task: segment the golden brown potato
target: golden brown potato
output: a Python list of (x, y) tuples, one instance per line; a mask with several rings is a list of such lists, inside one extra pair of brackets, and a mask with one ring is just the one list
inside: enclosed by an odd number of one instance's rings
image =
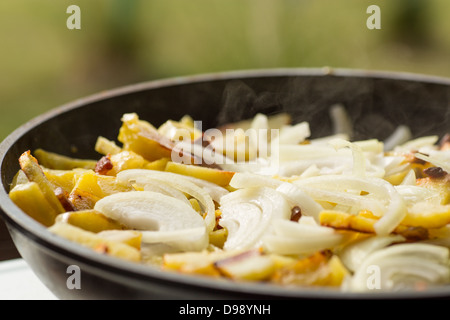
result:
[(70, 170), (76, 168), (93, 169), (95, 167), (97, 160), (79, 159), (70, 157), (51, 152), (41, 149), (37, 149), (33, 153), (37, 160), (38, 160), (39, 164), (46, 168), (60, 170)]
[(91, 209), (92, 210), (87, 210), (73, 211), (64, 213), (57, 216), (56, 220), (65, 222), (85, 230), (96, 233), (101, 232), (107, 230), (121, 230), (126, 229), (123, 225), (118, 222), (111, 219), (99, 212)]
[(48, 200), (36, 182), (29, 182), (22, 184), (18, 184), (10, 191), (9, 195), (12, 201), (27, 214), (34, 219), (47, 227), (53, 224), (57, 215), (61, 213), (61, 211), (55, 208)]
[(39, 187), (50, 205), (55, 212), (60, 213), (64, 212), (65, 210), (63, 206), (55, 194), (56, 187), (48, 180), (39, 164), (36, 159), (31, 155), (30, 151), (26, 151), (19, 157), (19, 162), (21, 169), (27, 177), (29, 181), (35, 182)]
[(194, 177), (200, 179), (208, 181), (224, 187), (229, 185), (229, 183), (233, 176), (235, 172), (228, 171), (224, 171), (219, 169), (187, 164), (178, 163), (170, 161), (166, 164), (165, 170), (171, 172), (175, 173)]
[(139, 250), (134, 247), (119, 241), (108, 239), (97, 234), (63, 222), (58, 222), (49, 227), (49, 231), (62, 237), (80, 244), (91, 248), (100, 253), (131, 261), (137, 262), (141, 261), (141, 255)]

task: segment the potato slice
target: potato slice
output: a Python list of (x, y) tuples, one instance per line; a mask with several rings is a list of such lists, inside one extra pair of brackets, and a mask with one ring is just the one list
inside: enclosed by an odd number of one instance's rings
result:
[(123, 123), (119, 131), (118, 139), (123, 145), (124, 150), (132, 151), (140, 155), (150, 162), (161, 158), (170, 158), (174, 143), (169, 139), (158, 133), (157, 129), (147, 122), (139, 119), (136, 113), (131, 113), (129, 114), (124, 114), (122, 120)]
[(450, 204), (450, 181), (447, 177), (439, 178), (433, 178), (427, 177), (425, 178), (417, 179), (417, 186), (428, 188), (436, 192), (440, 195), (441, 202), (439, 203), (442, 205)]
[(345, 277), (350, 274), (338, 257), (334, 255), (330, 256), (328, 252), (316, 252), (315, 254), (299, 260), (276, 271), (272, 277), (271, 280), (277, 283), (285, 285), (295, 285), (328, 286), (332, 286), (336, 287), (341, 285)]
[(102, 198), (108, 195), (119, 192), (125, 192), (133, 190), (131, 184), (118, 180), (114, 177), (110, 176), (99, 175), (91, 171), (89, 171), (80, 175), (74, 187), (76, 189), (87, 191), (100, 198)]
[(95, 146), (95, 150), (99, 153), (105, 155), (113, 155), (118, 153), (122, 151), (122, 148), (118, 146), (115, 142), (107, 139), (105, 137), (99, 136), (97, 139)]
[(199, 166), (180, 163), (169, 161), (166, 166), (165, 171), (171, 172), (194, 177), (199, 179), (208, 181), (216, 184), (223, 187), (228, 186), (230, 181), (235, 173), (231, 171), (225, 171), (218, 169)]
[(96, 202), (100, 200), (100, 198), (89, 192), (76, 188), (74, 188), (70, 194), (69, 196), (69, 200), (72, 204), (74, 208), (74, 210), (90, 210), (94, 208)]
[(215, 262), (215, 266), (227, 277), (234, 279), (241, 280), (258, 281), (268, 279), (275, 270), (275, 261), (268, 255), (263, 254), (260, 250), (252, 250), (224, 259)]
[(60, 170), (46, 169), (44, 167), (44, 172), (48, 180), (54, 185), (61, 188), (69, 194), (74, 187), (76, 182), (80, 175), (87, 171), (87, 169)]
[(36, 158), (31, 155), (30, 151), (26, 151), (19, 157), (19, 162), (21, 169), (27, 177), (29, 181), (36, 182), (45, 197), (52, 208), (53, 212), (61, 213), (66, 211), (56, 195), (55, 196), (55, 191), (56, 187), (47, 179), (43, 170), (40, 166)]
[[(375, 233), (374, 224), (380, 219), (369, 212), (364, 210), (357, 215), (354, 215), (343, 212), (331, 210), (323, 210), (319, 217), (321, 225), (330, 227), (341, 230), (348, 230), (366, 233)], [(410, 240), (423, 240), (428, 239), (429, 233), (426, 227), (418, 224), (413, 226), (407, 225), (402, 222), (402, 223), (395, 228), (392, 233), (401, 235)]]
[(376, 219), (362, 215), (353, 215), (348, 213), (332, 210), (325, 210), (320, 213), (319, 217), (320, 225), (330, 227), (337, 229), (351, 230), (368, 233), (375, 233), (374, 224), (379, 219)]
[(123, 225), (116, 221), (107, 217), (101, 213), (95, 210), (82, 210), (78, 211), (67, 212), (59, 215), (58, 214), (57, 221), (65, 222), (85, 230), (96, 233), (101, 232), (107, 230), (120, 230), (127, 229)]
[(47, 229), (52, 233), (90, 248), (100, 253), (131, 261), (136, 262), (141, 262), (141, 255), (139, 250), (134, 247), (119, 241), (108, 239), (97, 234), (63, 222), (58, 222)]
[(165, 170), (167, 163), (171, 160), (168, 158), (160, 158), (162, 159), (155, 160), (151, 162), (149, 162), (144, 165), (144, 169), (154, 170), (163, 171)]
[(94, 171), (87, 171), (80, 175), (73, 188), (69, 196), (69, 199), (78, 210), (85, 210), (92, 209), (98, 200), (114, 193), (131, 191), (133, 189), (131, 185), (125, 182), (117, 180), (115, 177), (96, 174)]
[(222, 229), (218, 229), (213, 231), (209, 233), (209, 243), (214, 246), (219, 248), (223, 248), (223, 246), (227, 238), (228, 234), (228, 233), (227, 229), (223, 228)]
[(98, 235), (106, 239), (112, 240), (124, 243), (133, 247), (139, 250), (140, 250), (141, 246), (142, 235), (143, 234), (138, 231), (132, 230), (106, 230), (99, 232)]
[(64, 170), (69, 170), (77, 168), (91, 169), (95, 168), (96, 160), (83, 159), (79, 159), (71, 157), (66, 156), (41, 149), (34, 150), (34, 155), (38, 161), (43, 167), (51, 169)]
[(10, 186), (10, 190), (11, 190), (16, 186), (20, 184), (24, 184), (29, 182), (28, 178), (22, 170), (18, 170), (13, 179)]
[(57, 215), (62, 213), (53, 206), (52, 206), (36, 182), (29, 182), (22, 184), (18, 184), (10, 191), (9, 195), (12, 201), (27, 214), (34, 219), (45, 226), (51, 226), (54, 222)]
[(425, 201), (414, 204), (408, 208), (407, 214), (401, 224), (414, 227), (435, 228), (440, 228), (450, 223), (450, 204), (445, 205), (431, 204)]
[(176, 271), (188, 274), (198, 274), (218, 277), (221, 275), (219, 271), (214, 265), (215, 261), (229, 257), (236, 253), (232, 252), (218, 251), (212, 252), (202, 251), (200, 252), (193, 252), (177, 253), (165, 254), (163, 257), (163, 263), (162, 265), (164, 269)]

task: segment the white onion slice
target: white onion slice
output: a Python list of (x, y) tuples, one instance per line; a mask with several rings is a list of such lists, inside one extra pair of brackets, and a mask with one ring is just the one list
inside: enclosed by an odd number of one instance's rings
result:
[(297, 206), (301, 208), (302, 214), (313, 217), (318, 223), (319, 219), (319, 215), (323, 208), (323, 207), (304, 191), (300, 188), (293, 184), (288, 182), (284, 182), (277, 187), (276, 190), (285, 196), (290, 203), (291, 207)]
[(345, 284), (346, 290), (357, 291), (367, 291), (375, 289), (386, 290), (392, 290), (397, 288), (399, 284), (417, 281), (424, 281), (430, 283), (440, 283), (447, 282), (450, 277), (450, 270), (448, 264), (449, 254), (449, 250), (443, 247), (430, 244), (420, 243), (405, 243), (391, 246), (377, 250), (370, 254), (358, 268), (348, 283)]
[(283, 235), (289, 237), (295, 237), (299, 238), (308, 237), (321, 237), (330, 235), (335, 234), (335, 230), (333, 228), (322, 226), (317, 224), (305, 223), (301, 223), (302, 219), (298, 222), (290, 220), (283, 220), (279, 219), (274, 221), (273, 224), (275, 234), (279, 235)]
[(287, 126), (283, 126), (280, 130), (279, 136), (273, 140), (280, 144), (296, 145), (302, 142), (311, 135), (310, 127), (308, 122), (301, 122), (294, 125)]
[(190, 203), (186, 196), (180, 191), (179, 190), (165, 184), (162, 184), (155, 181), (148, 181), (145, 185), (143, 189), (146, 191), (158, 192), (178, 199), (186, 203), (186, 204), (190, 204)]
[(228, 230), (228, 237), (224, 245), (224, 250), (244, 249), (248, 249), (257, 247), (261, 245), (261, 239), (263, 236), (271, 233), (273, 219), (289, 219), (291, 214), (291, 210), (285, 198), (272, 188), (264, 187), (251, 187), (237, 190), (222, 197), (220, 203), (221, 217), (219, 224)]
[[(329, 202), (355, 209), (351, 212), (356, 212), (362, 210), (370, 210), (374, 215), (379, 216), (383, 215), (385, 211), (385, 206), (384, 201), (371, 197), (367, 195), (357, 195), (350, 192), (331, 191), (317, 188), (303, 188), (304, 192), (316, 201)], [(318, 213), (316, 218), (318, 220)], [(341, 211), (347, 211), (346, 209)]]
[(414, 185), (399, 185), (394, 187), (397, 191), (403, 198), (407, 206), (411, 206), (419, 202), (427, 202), (431, 205), (432, 203), (438, 205), (441, 201), (441, 195), (437, 192), (431, 189), (418, 186)]
[(336, 234), (318, 237), (306, 237), (302, 238), (290, 237), (279, 235), (269, 235), (264, 238), (264, 246), (268, 252), (287, 255), (307, 255), (319, 251), (332, 248), (338, 245), (342, 242), (343, 237), (341, 234), (335, 233)]
[(404, 125), (399, 125), (394, 131), (384, 142), (384, 150), (389, 151), (394, 149), (394, 148), (403, 144), (410, 140), (412, 138), (412, 134), (410, 129), (408, 126)]
[(363, 152), (361, 147), (358, 145), (345, 140), (340, 139), (337, 139), (330, 141), (330, 145), (331, 145), (337, 149), (348, 147), (351, 149), (353, 158), (353, 174), (358, 177), (365, 177), (366, 175), (366, 159)]
[(304, 214), (313, 217), (318, 221), (319, 212), (324, 209), (303, 190), (294, 184), (269, 177), (251, 173), (235, 173), (233, 177), (230, 181), (230, 186), (238, 189), (242, 188), (259, 187), (265, 186), (266, 187), (275, 188), (280, 193), (284, 195), (289, 202), (290, 207), (299, 206)]
[(184, 178), (192, 182), (205, 190), (211, 197), (214, 201), (219, 202), (221, 197), (229, 193), (229, 191), (223, 187), (220, 186), (212, 182), (189, 176), (184, 176)]
[(230, 186), (237, 189), (253, 187), (259, 187), (264, 186), (268, 187), (275, 188), (282, 184), (284, 182), (274, 178), (253, 173), (245, 172), (238, 172), (234, 174), (229, 183)]
[[(150, 231), (153, 236), (152, 242), (161, 242), (170, 241), (170, 244), (182, 248), (195, 248), (198, 250), (205, 249), (208, 243), (205, 223), (203, 219), (191, 206), (180, 200), (157, 192), (145, 191), (133, 191), (131, 192), (122, 192), (113, 194), (100, 199), (95, 205), (94, 209), (132, 229), (146, 231)], [(168, 238), (168, 233), (176, 236)], [(183, 237), (175, 235), (179, 234), (184, 234)]]
[[(440, 167), (448, 173), (450, 173), (450, 152), (438, 151), (434, 152), (431, 152), (428, 156), (421, 153), (415, 153), (415, 157), (422, 160), (429, 162), (438, 167)], [(447, 157), (441, 157), (438, 155), (447, 155)]]
[(172, 247), (176, 249), (188, 252), (189, 251), (200, 251), (206, 248), (208, 244), (208, 235), (206, 231), (205, 227), (199, 227), (197, 228), (184, 229), (169, 231), (141, 231), (142, 237), (142, 242), (146, 244), (158, 244), (163, 243)]
[(329, 142), (335, 139), (337, 139), (350, 140), (350, 136), (348, 134), (338, 133), (336, 134), (334, 134), (326, 136), (310, 139), (310, 143), (311, 145), (322, 146), (328, 146), (329, 148)]
[(337, 134), (341, 133), (349, 136), (350, 138), (353, 134), (353, 124), (351, 119), (347, 111), (343, 105), (339, 103), (331, 106), (329, 112), (329, 114), (333, 124), (334, 133)]
[(362, 264), (365, 258), (373, 252), (379, 249), (386, 247), (391, 244), (395, 242), (402, 242), (406, 239), (399, 235), (376, 236), (378, 235), (361, 240), (357, 241), (345, 247), (339, 252), (339, 256), (341, 260), (348, 269), (353, 272)]
[(208, 231), (212, 231), (215, 225), (215, 205), (210, 195), (202, 188), (187, 179), (182, 175), (175, 173), (142, 169), (131, 169), (122, 171), (117, 174), (117, 179), (124, 181), (133, 181), (138, 184), (144, 185), (149, 181), (156, 181), (167, 184), (197, 199), (201, 205), (205, 208), (206, 213), (205, 217), (205, 221)]
[(346, 154), (338, 154), (336, 150), (332, 147), (327, 145), (317, 145), (311, 144), (299, 145), (279, 144), (279, 157), (280, 161), (293, 161), (317, 159), (321, 159), (325, 157), (340, 155), (348, 156)]
[(375, 223), (374, 227), (377, 234), (384, 235), (391, 233), (403, 219), (406, 214), (406, 206), (403, 198), (390, 183), (382, 179), (372, 177), (362, 178), (351, 176), (335, 175), (333, 176), (322, 176), (296, 180), (295, 179), (294, 183), (304, 187), (329, 189), (337, 191), (344, 191), (348, 192), (349, 190), (358, 191), (363, 191), (374, 194), (380, 201), (384, 199), (388, 200), (388, 204), (381, 218)]
[(273, 221), (273, 225), (274, 233), (268, 235), (263, 238), (264, 246), (267, 251), (278, 254), (295, 255), (306, 255), (314, 253), (314, 252), (332, 248), (342, 243), (345, 238), (344, 234), (339, 234), (332, 228), (321, 226), (317, 224), (313, 224), (308, 220), (302, 224), (303, 216), (299, 222), (278, 219)]
[(433, 146), (438, 142), (439, 138), (437, 135), (433, 135), (429, 136), (425, 136), (410, 140), (401, 145), (398, 146), (394, 148), (394, 151), (404, 152), (406, 151), (407, 152), (415, 150), (419, 150), (419, 152), (421, 148)]

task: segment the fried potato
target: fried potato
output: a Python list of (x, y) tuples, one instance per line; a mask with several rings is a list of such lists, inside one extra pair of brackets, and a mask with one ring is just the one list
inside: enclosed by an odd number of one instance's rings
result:
[(27, 177), (29, 181), (34, 182), (38, 185), (49, 204), (54, 212), (61, 213), (66, 211), (56, 195), (55, 196), (55, 191), (56, 187), (47, 179), (44, 172), (40, 166), (36, 158), (31, 155), (30, 151), (26, 151), (20, 156), (19, 161), (21, 169)]
[(92, 209), (98, 200), (108, 195), (119, 192), (125, 192), (133, 190), (131, 185), (121, 181), (118, 181), (115, 177), (96, 174), (94, 171), (86, 171), (80, 175), (69, 195), (69, 199), (78, 210), (85, 210)]
[(100, 253), (135, 262), (141, 261), (141, 254), (139, 250), (132, 246), (119, 241), (109, 239), (97, 234), (63, 222), (57, 222), (47, 229), (53, 233), (67, 239), (78, 243), (87, 247), (91, 248)]
[(56, 221), (68, 223), (72, 225), (91, 232), (97, 233), (108, 230), (122, 230), (126, 229), (125, 226), (95, 210), (81, 210), (79, 211), (74, 211), (68, 212), (61, 214), (56, 217)]
[(45, 167), (50, 169), (65, 170), (70, 170), (75, 168), (94, 169), (97, 161), (95, 160), (84, 159), (80, 159), (74, 158), (51, 152), (41, 149), (36, 149), (33, 153), (36, 158), (40, 164)]
[(12, 201), (22, 210), (31, 217), (45, 226), (51, 226), (55, 221), (56, 216), (61, 213), (59, 209), (52, 205), (44, 194), (39, 186), (36, 182), (27, 182), (29, 183), (18, 184), (10, 191), (9, 195)]
[[(348, 230), (366, 233), (371, 233), (375, 234), (374, 224), (380, 219), (369, 212), (370, 211), (362, 210), (359, 214), (355, 215), (343, 212), (331, 210), (323, 210), (319, 216), (320, 225), (331, 227), (340, 230)], [(394, 229), (393, 233), (401, 235), (410, 240), (424, 240), (429, 238), (429, 231), (420, 223), (412, 225), (408, 225), (403, 222)]]
[(337, 287), (341, 285), (345, 277), (350, 274), (340, 260), (338, 256), (334, 255), (330, 256), (327, 252), (318, 252), (310, 256), (299, 260), (276, 271), (272, 277), (273, 282), (285, 285), (299, 285), (322, 286), (332, 286)]
[(139, 119), (136, 114), (132, 113), (133, 114), (125, 114), (122, 119), (123, 123), (119, 131), (118, 139), (123, 145), (123, 150), (132, 151), (140, 155), (149, 161), (157, 160), (163, 158), (170, 158), (173, 146), (171, 140), (158, 133), (157, 129), (147, 122)]
[(141, 247), (142, 233), (138, 231), (134, 230), (119, 230), (116, 229), (112, 230), (105, 230), (98, 233), (98, 235), (106, 239), (117, 241), (131, 246), (139, 250), (141, 249)]
[(96, 151), (101, 154), (106, 155), (113, 155), (118, 153), (122, 151), (122, 147), (117, 146), (115, 142), (107, 139), (101, 136), (100, 135), (97, 139), (95, 146), (95, 151)]
[(276, 263), (270, 256), (263, 253), (259, 250), (251, 250), (227, 258), (216, 261), (215, 264), (216, 268), (224, 275), (229, 278), (237, 280), (257, 281), (266, 280), (272, 275), (275, 270)]
[(179, 174), (190, 176), (211, 182), (223, 187), (228, 186), (230, 181), (235, 173), (231, 171), (225, 171), (218, 169), (187, 164), (180, 163), (169, 161), (165, 167), (165, 171), (167, 171)]

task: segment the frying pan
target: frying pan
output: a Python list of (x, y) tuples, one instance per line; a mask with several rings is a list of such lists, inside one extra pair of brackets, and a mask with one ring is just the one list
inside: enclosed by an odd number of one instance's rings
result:
[[(100, 93), (68, 103), (33, 119), (12, 132), (0, 145), (1, 177), (0, 197), (1, 215), (20, 254), (39, 278), (60, 299), (330, 299), (381, 299), (450, 298), (450, 285), (418, 292), (344, 293), (330, 289), (287, 288), (257, 283), (239, 283), (159, 271), (147, 266), (132, 263), (100, 254), (52, 234), (18, 208), (8, 197), (9, 185), (19, 168), (18, 159), (22, 151), (40, 148), (78, 158), (98, 159), (100, 155), (93, 150), (96, 140), (100, 135), (112, 140), (116, 140), (123, 113), (136, 112), (139, 116), (157, 126), (169, 119), (179, 119), (187, 113), (197, 120), (202, 120), (203, 129), (214, 127), (227, 122), (249, 118), (260, 112), (270, 115), (279, 112), (288, 112), (295, 122), (306, 121), (310, 123), (313, 138), (333, 133), (333, 124), (329, 114), (329, 107), (337, 103), (345, 106), (354, 126), (352, 139), (387, 138), (400, 124), (409, 126), (414, 137), (435, 134), (442, 136), (450, 130), (450, 79), (406, 73), (323, 68), (325, 69), (280, 69), (235, 71), (173, 78), (135, 84)], [(80, 268), (81, 288), (77, 289), (67, 285), (74, 265)]]

